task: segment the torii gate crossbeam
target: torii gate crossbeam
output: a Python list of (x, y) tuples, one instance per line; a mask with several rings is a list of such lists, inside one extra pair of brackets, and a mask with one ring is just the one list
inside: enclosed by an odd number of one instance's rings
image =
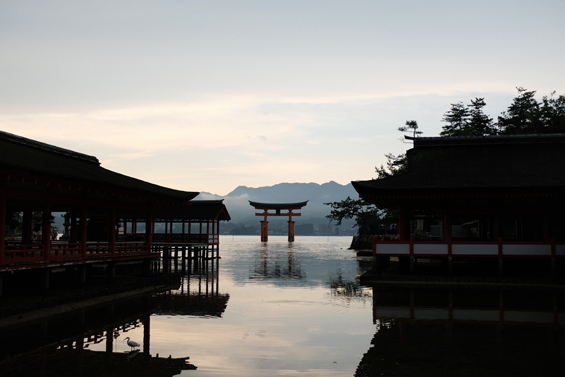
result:
[[(268, 222), (267, 218), (270, 216), (289, 216), (288, 225), (288, 242), (294, 242), (294, 221), (292, 221), (292, 216), (301, 216), (301, 213), (296, 213), (292, 210), (298, 210), (305, 206), (308, 201), (293, 203), (262, 203), (250, 201), (249, 202), (255, 209), (264, 211), (254, 214), (257, 216), (262, 216), (265, 218), (261, 222), (261, 242), (268, 242)], [(275, 212), (268, 212), (273, 211)]]

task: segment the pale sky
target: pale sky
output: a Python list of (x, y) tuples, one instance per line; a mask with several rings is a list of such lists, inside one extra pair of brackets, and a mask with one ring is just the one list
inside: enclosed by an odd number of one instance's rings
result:
[(487, 114), (495, 118), (509, 106), (518, 86), (537, 91), (539, 99), (554, 92), (565, 95), (565, 21), (565, 0), (511, 1), (338, 1), (327, 0), (185, 1), (26, 1), (0, 0), (0, 130), (98, 157), (105, 168), (171, 188), (225, 195), (240, 185), (259, 187), (284, 182), (346, 182), (375, 178), (374, 167), (385, 162), (384, 153), (402, 153), (411, 145), (402, 143), (397, 128), (413, 118), (428, 137), (441, 132), (441, 119), (452, 103), (485, 97)]

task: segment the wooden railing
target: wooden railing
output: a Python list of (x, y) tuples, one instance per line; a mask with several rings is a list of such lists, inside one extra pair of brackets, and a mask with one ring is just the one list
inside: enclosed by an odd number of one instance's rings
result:
[(219, 245), (219, 235), (217, 234), (211, 234), (209, 235), (208, 236), (208, 244), (211, 245)]
[(45, 260), (44, 251), (44, 244), (34, 244), (24, 245), (20, 244), (16, 245), (9, 244), (5, 245), (4, 254), (4, 260), (8, 263), (12, 263), (34, 261), (40, 261)]
[(512, 241), (504, 241), (500, 239), (496, 241), (464, 241), (442, 240), (416, 240), (412, 239), (405, 241), (382, 239), (379, 237), (373, 237), (373, 255), (394, 256), (452, 256), (456, 257), (461, 256), (491, 256), (520, 257), (565, 257), (565, 242), (545, 241), (520, 242)]
[(183, 234), (175, 233), (171, 234), (157, 233), (152, 235), (153, 242), (193, 243), (209, 244), (210, 240), (219, 242), (219, 235), (205, 234), (207, 233), (197, 234)]
[(76, 259), (109, 256), (121, 256), (131, 254), (140, 254), (151, 253), (145, 242), (116, 242), (113, 251), (110, 243), (106, 242), (86, 242), (85, 255), (83, 255), (83, 250), (80, 243), (73, 243), (55, 242), (51, 244), (51, 247), (46, 256), (43, 244), (11, 244), (5, 245), (4, 258), (5, 263), (11, 263), (48, 261), (55, 261), (69, 259)]

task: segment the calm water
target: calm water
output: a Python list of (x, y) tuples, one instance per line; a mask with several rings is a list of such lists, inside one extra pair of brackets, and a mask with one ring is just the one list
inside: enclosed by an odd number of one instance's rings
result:
[[(181, 315), (155, 315), (151, 317), (152, 350), (173, 357), (189, 356), (199, 370), (184, 372), (194, 376), (268, 376), (279, 375), (352, 376), (361, 358), (368, 348), (375, 328), (371, 318), (371, 290), (367, 288), (350, 289), (355, 286), (355, 279), (362, 271), (353, 251), (347, 249), (351, 241), (350, 237), (301, 237), (289, 245), (285, 237), (271, 237), (265, 245), (256, 237), (241, 237), (222, 237), (219, 266), (218, 293), (230, 295), (222, 317), (201, 317)], [(198, 278), (194, 276), (190, 289), (199, 290)]]
[[(2, 359), (19, 360), (19, 367), (0, 368), (0, 375), (15, 375), (29, 364), (39, 364), (37, 375), (54, 376), (170, 376), (175, 375), (198, 376), (423, 376), (565, 376), (564, 298), (561, 291), (492, 289), (438, 289), (390, 286), (360, 287), (354, 279), (369, 266), (348, 249), (351, 237), (300, 237), (290, 245), (284, 237), (271, 237), (266, 244), (260, 242), (259, 237), (225, 236), (221, 238), (220, 261), (209, 264), (206, 270), (185, 277), (180, 288), (152, 297), (129, 301), (121, 300), (108, 307), (82, 312), (2, 333)], [(125, 336), (141, 343), (140, 353), (130, 353)], [(185, 370), (185, 356), (197, 370)], [(35, 350), (29, 345), (35, 343), (42, 346)]]

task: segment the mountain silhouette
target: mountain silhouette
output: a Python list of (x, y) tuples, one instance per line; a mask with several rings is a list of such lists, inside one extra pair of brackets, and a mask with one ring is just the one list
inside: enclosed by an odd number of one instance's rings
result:
[[(225, 196), (221, 196), (206, 192), (202, 192), (193, 200), (205, 200), (224, 199), (225, 204), (232, 219), (230, 223), (254, 224), (259, 222), (259, 218), (255, 216), (256, 210), (250, 205), (249, 201), (272, 203), (290, 203), (308, 201), (307, 205), (300, 210), (301, 217), (292, 218), (298, 223), (312, 223), (329, 222), (325, 217), (330, 213), (330, 206), (323, 203), (345, 200), (348, 196), (354, 199), (358, 199), (358, 195), (351, 183), (344, 185), (331, 181), (323, 184), (311, 183), (280, 183), (275, 185), (255, 188), (244, 186), (239, 186)], [(285, 217), (268, 219), (270, 221), (288, 221)]]

